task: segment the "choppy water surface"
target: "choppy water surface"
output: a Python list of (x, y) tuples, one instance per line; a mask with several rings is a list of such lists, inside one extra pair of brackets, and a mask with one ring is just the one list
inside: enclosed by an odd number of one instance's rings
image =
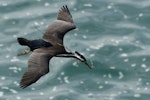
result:
[[(0, 0), (0, 71), (0, 100), (149, 100), (150, 96), (150, 25), (150, 0)], [(74, 59), (58, 58), (53, 58), (50, 63), (50, 73), (43, 77), (36, 83), (25, 89), (21, 89), (19, 86), (20, 79), (27, 68), (27, 60), (30, 54), (24, 56), (18, 57), (15, 55), (28, 47), (22, 47), (17, 43), (16, 38), (22, 36), (31, 39), (36, 39), (41, 37), (47, 26), (50, 22), (54, 20), (60, 7), (65, 4), (67, 4), (73, 17), (74, 21), (78, 28), (68, 33), (65, 37), (65, 46), (74, 52), (76, 50), (82, 53), (87, 57), (89, 62), (91, 59), (96, 69), (90, 70), (85, 66)]]

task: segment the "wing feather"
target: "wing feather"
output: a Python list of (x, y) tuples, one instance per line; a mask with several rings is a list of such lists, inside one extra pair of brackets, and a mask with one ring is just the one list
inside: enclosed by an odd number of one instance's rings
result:
[(39, 73), (31, 71), (26, 71), (24, 75), (23, 76), (22, 81), (21, 79), (20, 86), (23, 88), (25, 88), (30, 85), (36, 82), (42, 75)]
[(63, 42), (64, 35), (68, 32), (76, 28), (76, 26), (74, 25), (72, 17), (68, 8), (67, 5), (62, 7), (61, 8), (59, 11), (57, 16), (57, 20), (56, 20), (50, 24), (46, 30), (46, 31), (43, 36), (43, 39), (52, 43), (52, 44), (56, 44), (57, 43), (62, 44)]
[(63, 20), (64, 21), (73, 23), (72, 15), (71, 14), (66, 4), (65, 6), (61, 7), (61, 8), (58, 13), (57, 18), (59, 20)]
[(30, 55), (28, 62), (28, 69), (24, 74), (22, 78), (20, 83), (20, 87), (25, 88), (36, 82), (36, 81), (40, 79), (40, 77), (41, 77), (49, 72), (49, 61), (51, 57), (48, 57), (47, 54), (34, 52)]

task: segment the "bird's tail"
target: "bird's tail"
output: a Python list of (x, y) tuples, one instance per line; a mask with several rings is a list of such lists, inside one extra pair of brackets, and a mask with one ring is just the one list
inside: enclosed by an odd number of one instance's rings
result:
[(29, 46), (30, 40), (20, 37), (18, 38), (17, 39), (17, 40), (20, 45)]

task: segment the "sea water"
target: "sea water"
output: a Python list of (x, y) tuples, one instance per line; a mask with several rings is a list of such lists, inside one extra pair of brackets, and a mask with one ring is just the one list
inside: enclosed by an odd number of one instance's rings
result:
[[(0, 0), (0, 100), (149, 100), (150, 96), (150, 0)], [(28, 64), (27, 65), (28, 58), (31, 53), (23, 56), (15, 56), (19, 53), (28, 48), (21, 46), (17, 43), (17, 37), (24, 37), (30, 39), (37, 39), (41, 38), (47, 27), (52, 21), (56, 19), (58, 11), (63, 5), (67, 5), (72, 15), (74, 22), (77, 27), (78, 28), (67, 33), (64, 38), (64, 44), (67, 51), (78, 51), (86, 57), (89, 63), (93, 65), (95, 68), (91, 70), (82, 63), (72, 58), (55, 58), (51, 59), (49, 67), (51, 72), (41, 78), (34, 84), (24, 89), (20, 88), (19, 83), (24, 72), (27, 70)]]

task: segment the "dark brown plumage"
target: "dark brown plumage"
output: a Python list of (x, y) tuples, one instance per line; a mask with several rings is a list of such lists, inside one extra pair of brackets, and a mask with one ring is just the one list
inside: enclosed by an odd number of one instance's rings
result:
[(26, 72), (24, 74), (21, 80), (20, 85), (23, 88), (25, 88), (30, 85), (34, 83), (42, 76), (48, 73), (49, 71), (49, 61), (52, 57), (56, 56), (57, 57), (73, 57), (83, 61), (84, 63), (85, 58), (81, 57), (81, 55), (78, 56), (80, 57), (76, 57), (74, 53), (68, 53), (65, 49), (63, 45), (63, 38), (64, 36), (67, 32), (76, 28), (76, 26), (74, 25), (72, 17), (67, 6), (63, 6), (59, 11), (58, 13), (57, 20), (54, 21), (50, 24), (46, 30), (46, 31), (43, 36), (43, 40), (53, 45), (51, 45), (47, 47), (38, 46), (39, 48), (34, 49), (28, 60), (28, 68)]

